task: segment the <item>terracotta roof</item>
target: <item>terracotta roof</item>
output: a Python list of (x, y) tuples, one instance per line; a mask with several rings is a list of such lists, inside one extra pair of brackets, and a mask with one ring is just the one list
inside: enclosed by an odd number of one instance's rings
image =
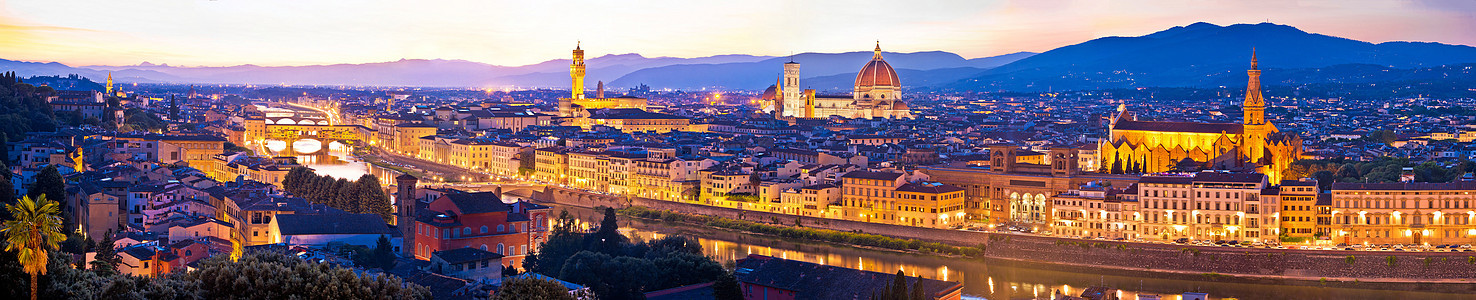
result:
[[(872, 295), (894, 280), (895, 275), (884, 273), (852, 269), (758, 255), (751, 255), (737, 261), (734, 273), (740, 282), (786, 290), (794, 292), (793, 299), (862, 299)], [(903, 280), (911, 288), (920, 280), (926, 296), (931, 299), (954, 293), (962, 289), (962, 283), (912, 277), (907, 277)]]
[(897, 188), (896, 191), (907, 192), (924, 193), (939, 194), (963, 191), (965, 190), (962, 188), (935, 182), (916, 182), (914, 183), (909, 183)]
[(1239, 134), (1243, 132), (1243, 128), (1242, 124), (1234, 123), (1213, 123), (1179, 122), (1141, 121), (1127, 120), (1119, 120), (1112, 129), (1117, 130), (1128, 130), (1170, 132), (1207, 133), (1220, 133)]
[(1194, 178), (1189, 177), (1181, 176), (1141, 176), (1138, 182), (1141, 183), (1164, 184), (1190, 184)]
[(1228, 182), (1251, 183), (1258, 183), (1265, 179), (1265, 175), (1258, 173), (1230, 173), (1208, 172), (1195, 173), (1193, 181), (1198, 182)]
[(1459, 182), (1441, 183), (1408, 182), (1390, 183), (1334, 183), (1332, 190), (1476, 190), (1476, 181), (1457, 181)]
[(855, 87), (891, 86), (894, 87), (900, 87), (900, 81), (893, 67), (878, 55), (872, 60), (867, 63), (858, 73), (855, 83)]
[(841, 178), (857, 178), (862, 179), (885, 180), (895, 180), (903, 175), (902, 173), (882, 172), (860, 171), (853, 171), (845, 174)]
[(432, 253), (432, 255), (440, 258), (448, 263), (453, 264), (477, 261), (488, 259), (497, 259), (499, 260), (505, 256), (500, 254), (476, 248), (457, 248), (457, 249), (438, 251)]

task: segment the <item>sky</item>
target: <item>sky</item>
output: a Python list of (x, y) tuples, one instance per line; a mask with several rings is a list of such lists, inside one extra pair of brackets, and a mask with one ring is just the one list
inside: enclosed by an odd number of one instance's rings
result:
[(888, 52), (949, 51), (970, 59), (1025, 51), (1040, 52), (1105, 36), (1136, 36), (1201, 21), (1222, 25), (1268, 22), (1290, 25), (1311, 32), (1373, 42), (1424, 41), (1476, 46), (1476, 1), (1466, 0), (1135, 0), (1028, 0), (1024, 1), (836, 0), (456, 0), (442, 1), (348, 0), (135, 0), (0, 0), (0, 59), (57, 62), (73, 65), (132, 65), (144, 62), (189, 66), (225, 66), (247, 64), (274, 66), (383, 62), (404, 59), (458, 59), (513, 67), (566, 57), (577, 41), (591, 58), (609, 54), (638, 53), (647, 56), (697, 57), (723, 54), (782, 55), (807, 52), (869, 51), (878, 40)]

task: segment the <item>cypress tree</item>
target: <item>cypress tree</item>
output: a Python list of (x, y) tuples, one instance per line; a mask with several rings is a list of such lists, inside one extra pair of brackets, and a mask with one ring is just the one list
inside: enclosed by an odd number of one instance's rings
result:
[(918, 277), (912, 286), (910, 300), (928, 300), (923, 285), (923, 278)]
[(3, 162), (3, 167), (4, 165), (8, 171), (8, 166), (11, 162), (9, 158), (9, 154), (8, 137), (4, 132), (0, 132), (0, 162)]
[(116, 249), (113, 245), (113, 240), (111, 236), (111, 229), (103, 237), (102, 241), (98, 243), (97, 250), (94, 259), (90, 264), (90, 269), (99, 276), (106, 277), (118, 274), (116, 267), (119, 259), (116, 253)]
[(392, 268), (396, 265), (394, 250), (393, 252), (393, 247), (389, 239), (385, 235), (381, 235), (377, 241), (376, 246), (373, 250), (373, 257), (376, 264), (381, 268), (387, 270)]
[(1122, 164), (1121, 157), (1114, 155), (1114, 159), (1111, 165), (1110, 174), (1123, 174), (1124, 172), (1123, 166)]
[(899, 270), (894, 277), (894, 279), (888, 289), (889, 293), (886, 299), (895, 300), (902, 300), (907, 299), (908, 295), (907, 291), (906, 276), (902, 270)]

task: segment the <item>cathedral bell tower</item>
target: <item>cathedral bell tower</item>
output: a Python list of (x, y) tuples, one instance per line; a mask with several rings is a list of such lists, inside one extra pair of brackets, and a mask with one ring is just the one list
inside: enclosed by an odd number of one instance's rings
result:
[(781, 109), (783, 116), (802, 116), (802, 110), (805, 106), (802, 100), (803, 91), (798, 83), (800, 64), (791, 60), (783, 65), (783, 78), (779, 90), (781, 102), (785, 107)]

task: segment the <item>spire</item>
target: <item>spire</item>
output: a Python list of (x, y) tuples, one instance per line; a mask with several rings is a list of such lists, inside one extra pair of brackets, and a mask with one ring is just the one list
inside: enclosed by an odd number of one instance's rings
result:
[(582, 41), (578, 41), (577, 39), (576, 44), (576, 49), (574, 50), (580, 50), (580, 47), (582, 43)]
[(1252, 65), (1251, 69), (1247, 71), (1248, 79), (1244, 102), (1242, 106), (1244, 110), (1244, 124), (1253, 125), (1258, 125), (1265, 124), (1264, 113), (1265, 101), (1261, 89), (1260, 78), (1261, 72), (1258, 68), (1258, 60), (1253, 48)]
[(882, 51), (880, 48), (879, 43), (879, 39), (876, 44), (876, 46), (874, 50), (874, 59), (881, 59), (881, 55)]
[(1256, 54), (1256, 50), (1253, 46), (1252, 53), (1252, 62), (1251, 69), (1254, 70), (1258, 70), (1258, 59)]

